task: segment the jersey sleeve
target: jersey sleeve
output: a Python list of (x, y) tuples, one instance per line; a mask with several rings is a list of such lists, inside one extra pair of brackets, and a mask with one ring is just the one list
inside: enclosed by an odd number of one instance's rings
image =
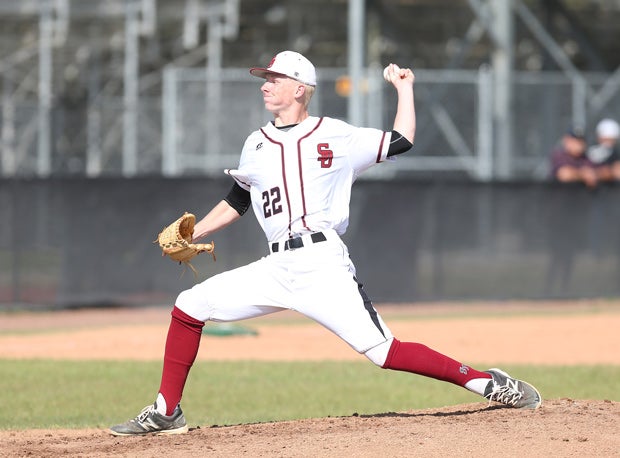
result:
[(244, 175), (239, 169), (225, 169), (225, 173), (232, 177), (239, 186), (244, 190), (249, 192), (251, 187), (250, 181), (248, 176)]
[(232, 177), (239, 186), (246, 191), (250, 191), (251, 186), (252, 154), (249, 145), (254, 145), (257, 132), (253, 132), (245, 141), (241, 154), (238, 167), (234, 169), (225, 169), (223, 172)]
[(373, 165), (383, 162), (387, 159), (390, 143), (391, 133), (373, 128), (357, 128), (353, 127), (350, 133), (349, 144), (349, 161), (351, 166), (355, 172), (356, 176), (369, 168)]

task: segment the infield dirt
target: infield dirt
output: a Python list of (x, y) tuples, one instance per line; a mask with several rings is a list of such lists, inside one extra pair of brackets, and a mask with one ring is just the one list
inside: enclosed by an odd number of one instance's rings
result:
[[(131, 457), (192, 456), (237, 457), (303, 457), (498, 456), (575, 456), (620, 457), (620, 402), (574, 399), (545, 399), (543, 407), (535, 411), (519, 411), (483, 402), (435, 409), (354, 416), (217, 427), (193, 427), (188, 435), (115, 438), (103, 430), (50, 430), (0, 431), (0, 457), (35, 456)], [(620, 326), (620, 303), (607, 301), (581, 301), (574, 303), (555, 302), (452, 305), (376, 306), (392, 330), (400, 338), (422, 342), (442, 352), (475, 365), (497, 357), (497, 364), (534, 364), (538, 365), (605, 364), (620, 365), (618, 330)], [(170, 309), (154, 307), (135, 309), (91, 309), (59, 311), (51, 313), (4, 313), (0, 322), (0, 358), (118, 359), (117, 355), (124, 354), (127, 359), (161, 359)], [(257, 335), (230, 336), (225, 339), (206, 335), (198, 359), (339, 360), (362, 358), (323, 328), (288, 312), (243, 323), (257, 331)], [(110, 348), (110, 341), (123, 348), (122, 352)], [(493, 341), (493, 356), (489, 355), (488, 341)]]

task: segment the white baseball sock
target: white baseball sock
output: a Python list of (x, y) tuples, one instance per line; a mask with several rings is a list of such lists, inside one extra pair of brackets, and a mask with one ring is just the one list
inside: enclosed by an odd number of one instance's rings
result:
[(488, 384), (491, 379), (489, 378), (476, 378), (469, 381), (465, 384), (465, 388), (473, 392), (483, 396), (486, 388)]
[(158, 393), (156, 401), (156, 409), (158, 413), (165, 416), (166, 414), (167, 405), (165, 399), (161, 393)]

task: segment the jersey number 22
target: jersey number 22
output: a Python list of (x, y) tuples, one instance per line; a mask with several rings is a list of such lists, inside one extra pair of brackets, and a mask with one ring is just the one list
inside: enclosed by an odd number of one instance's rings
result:
[(274, 187), (269, 190), (262, 193), (263, 207), (265, 219), (269, 217), (282, 212), (282, 205), (280, 204), (281, 198), (281, 193), (279, 187)]

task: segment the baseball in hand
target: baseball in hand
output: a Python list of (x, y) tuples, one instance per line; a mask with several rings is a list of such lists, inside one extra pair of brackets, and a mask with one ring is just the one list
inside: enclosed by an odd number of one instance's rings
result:
[[(389, 75), (389, 71), (390, 65), (389, 65), (384, 68), (383, 73), (384, 78), (388, 83), (391, 82), (390, 76)], [(398, 75), (400, 71), (400, 68), (395, 64), (390, 64), (394, 66), (393, 67), (394, 74)]]

